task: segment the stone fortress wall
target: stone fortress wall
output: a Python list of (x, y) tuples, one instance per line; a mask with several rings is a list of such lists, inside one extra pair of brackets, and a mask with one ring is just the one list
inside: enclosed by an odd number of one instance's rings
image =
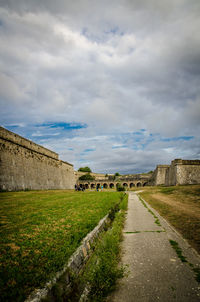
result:
[(114, 175), (105, 176), (105, 174), (91, 173), (95, 180), (93, 181), (79, 181), (79, 177), (86, 173), (73, 170), (73, 165), (58, 159), (58, 154), (1, 127), (0, 128), (0, 190), (13, 191), (30, 189), (31, 190), (58, 189), (74, 189), (75, 184), (79, 184), (92, 189), (98, 185), (107, 188), (115, 188), (118, 182), (128, 188), (150, 185), (161, 185), (168, 186), (190, 184), (200, 184), (200, 160), (188, 160), (176, 159), (169, 165), (158, 165), (153, 173), (126, 175), (114, 178)]
[(77, 172), (82, 174), (80, 175), (75, 172), (76, 178), (76, 182), (80, 187), (84, 186), (87, 189), (93, 189), (97, 187), (98, 186), (99, 188), (103, 186), (104, 189), (110, 188), (112, 189), (117, 187), (117, 184), (121, 184), (123, 186), (129, 188), (138, 187), (142, 187), (148, 185), (150, 180), (151, 176), (150, 174), (143, 174), (123, 175), (115, 177), (113, 176), (115, 175), (109, 175), (105, 178), (105, 174), (102, 174), (90, 173), (95, 179), (91, 181), (81, 180), (79, 180), (79, 177), (87, 173), (82, 172)]
[(159, 185), (172, 186), (177, 185), (196, 184), (200, 184), (200, 160), (188, 160), (176, 159), (171, 162), (171, 165), (158, 165), (153, 173), (152, 178), (150, 182), (151, 185)]
[(56, 189), (73, 189), (74, 187), (75, 179), (73, 165), (58, 159), (58, 154), (28, 140), (1, 127), (0, 128), (0, 190), (14, 191), (30, 189), (31, 190)]
[(171, 162), (171, 165), (158, 165), (152, 174), (146, 174), (124, 175), (120, 176), (113, 180), (111, 175), (107, 177), (103, 174), (99, 174), (91, 173), (91, 175), (95, 177), (95, 181), (81, 181), (77, 179), (86, 173), (83, 172), (76, 172), (76, 183), (81, 186), (85, 186), (86, 189), (90, 188), (93, 189), (97, 186), (105, 188), (115, 188), (118, 183), (128, 188), (141, 187), (149, 185), (154, 186), (162, 185), (167, 186), (181, 185), (194, 184), (200, 184), (200, 160), (188, 160), (176, 159)]
[[(99, 173), (95, 173), (91, 172), (90, 175), (92, 176), (97, 180), (101, 180), (105, 179), (105, 174)], [(87, 172), (85, 172), (75, 171), (74, 174), (75, 172), (75, 177), (76, 181), (83, 175), (87, 174)]]

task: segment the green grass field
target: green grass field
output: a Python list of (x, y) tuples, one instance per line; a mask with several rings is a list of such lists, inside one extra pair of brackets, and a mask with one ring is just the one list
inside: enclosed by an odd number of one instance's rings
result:
[(97, 224), (120, 199), (120, 193), (116, 192), (73, 192), (60, 190), (58, 191), (39, 191), (0, 193), (0, 230), (1, 234), (0, 255), (1, 262), (0, 271), (0, 296), (2, 301), (22, 301), (36, 288), (41, 288), (56, 272), (60, 270), (79, 245), (81, 241)]

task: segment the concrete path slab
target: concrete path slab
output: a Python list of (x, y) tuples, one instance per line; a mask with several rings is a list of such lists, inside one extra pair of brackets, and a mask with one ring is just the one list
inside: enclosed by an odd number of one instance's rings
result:
[[(196, 281), (194, 272), (188, 263), (182, 263), (175, 251), (170, 244), (169, 240), (173, 240), (177, 242), (181, 248), (186, 259), (195, 266), (200, 268), (200, 258), (197, 254), (179, 234), (153, 209), (146, 203), (143, 204), (135, 193), (131, 192), (129, 195), (128, 213), (124, 229), (124, 239), (122, 243), (122, 262), (125, 266), (127, 263), (129, 270), (129, 274), (119, 282), (117, 289), (108, 299), (108, 301), (115, 302), (135, 302), (158, 301), (167, 302), (174, 301), (187, 302), (200, 301), (200, 284)], [(159, 219), (160, 226), (157, 224)]]

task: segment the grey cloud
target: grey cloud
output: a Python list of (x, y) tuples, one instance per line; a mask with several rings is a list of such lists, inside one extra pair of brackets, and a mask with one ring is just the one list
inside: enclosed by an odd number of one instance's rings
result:
[[(200, 7), (199, 1), (192, 0), (189, 2), (184, 0), (168, 1), (116, 1), (115, 5), (107, 1), (29, 1), (21, 0), (15, 1), (8, 0), (0, 2), (0, 35), (2, 43), (0, 49), (0, 67), (1, 71), (0, 94), (1, 124), (18, 123), (32, 124), (40, 122), (51, 121), (79, 122), (88, 124), (88, 128), (77, 133), (76, 140), (64, 142), (56, 139), (44, 143), (60, 152), (66, 159), (80, 165), (80, 157), (99, 171), (106, 168), (124, 171), (143, 169), (152, 169), (154, 164), (167, 162), (176, 157), (184, 156), (193, 157), (199, 154), (200, 107), (200, 40), (198, 30), (200, 23), (199, 19)], [(158, 141), (151, 142), (142, 150), (132, 150), (131, 138), (127, 138), (127, 148), (112, 149), (113, 144), (124, 144), (125, 135), (142, 128), (165, 137), (185, 136), (195, 136), (194, 141), (165, 144)], [(81, 155), (87, 144), (93, 144), (97, 151)], [(109, 138), (93, 142), (92, 137), (104, 135)], [(134, 144), (140, 149), (141, 141)], [(121, 137), (112, 138), (118, 133)], [(74, 150), (67, 150), (70, 145)], [(85, 138), (85, 143), (81, 138)]]
[(15, 80), (8, 76), (4, 74), (0, 74), (0, 98), (7, 100), (15, 101), (21, 99), (19, 98), (23, 99), (23, 94), (20, 88), (17, 84)]

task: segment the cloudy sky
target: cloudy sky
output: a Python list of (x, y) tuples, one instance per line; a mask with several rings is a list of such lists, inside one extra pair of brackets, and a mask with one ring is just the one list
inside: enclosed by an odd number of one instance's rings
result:
[(3, 127), (38, 143), (58, 153), (60, 158), (74, 164), (75, 170), (82, 166), (90, 166), (93, 171), (107, 173), (135, 173), (151, 171), (158, 164), (167, 164), (175, 158), (196, 159), (200, 157), (200, 0), (194, 0), (78, 0), (0, 0), (0, 123)]

